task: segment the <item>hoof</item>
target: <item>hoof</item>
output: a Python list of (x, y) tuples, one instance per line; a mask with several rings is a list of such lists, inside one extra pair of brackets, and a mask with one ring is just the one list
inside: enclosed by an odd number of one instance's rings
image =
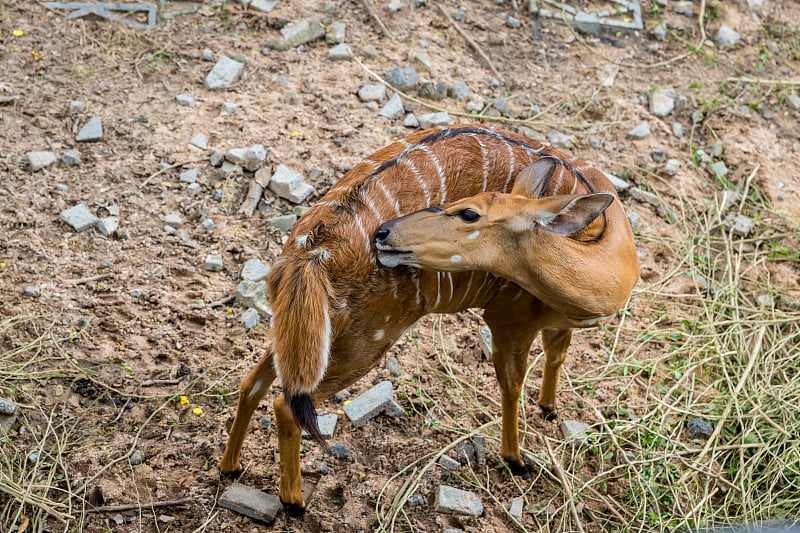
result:
[(227, 471), (220, 469), (221, 473), (224, 478), (231, 479), (237, 479), (242, 475), (243, 471), (242, 469), (237, 469), (229, 471)]
[(302, 517), (305, 513), (306, 510), (304, 506), (295, 504), (291, 504), (283, 503), (284, 508), (286, 512), (290, 517), (297, 518)]
[(531, 474), (529, 470), (526, 465), (517, 463), (517, 462), (506, 459), (506, 463), (514, 476), (520, 477), (524, 480), (527, 480), (531, 478)]
[(559, 418), (557, 413), (554, 408), (544, 406), (540, 406), (541, 412), (541, 417), (546, 421), (555, 421)]

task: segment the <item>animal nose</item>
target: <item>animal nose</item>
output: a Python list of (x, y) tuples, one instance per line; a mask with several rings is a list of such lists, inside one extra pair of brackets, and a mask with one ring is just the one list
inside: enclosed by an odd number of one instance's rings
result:
[(377, 230), (376, 237), (375, 237), (377, 242), (381, 242), (385, 241), (388, 237), (390, 233), (390, 229), (383, 227), (382, 227)]

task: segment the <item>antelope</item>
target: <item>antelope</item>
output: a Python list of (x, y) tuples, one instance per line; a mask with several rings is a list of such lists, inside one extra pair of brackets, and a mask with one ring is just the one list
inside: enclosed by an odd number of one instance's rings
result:
[(284, 392), (273, 400), (280, 456), (280, 498), (290, 514), (301, 514), (306, 506), (301, 493), (300, 453), (301, 429), (327, 449), (318, 427), (314, 404), (336, 393), (365, 375), (408, 328), (428, 313), (455, 313), (470, 308), (480, 308), (492, 334), (493, 362), (501, 393), (502, 425), (501, 454), (515, 475), (529, 476), (519, 448), (518, 405), (531, 344), (541, 330), (546, 361), (538, 403), (545, 419), (555, 418), (557, 382), (573, 328), (593, 327), (611, 318), (625, 304), (638, 277), (638, 263), (631, 229), (612, 185), (599, 169), (511, 132), (474, 124), (421, 131), (383, 148), (355, 166), (297, 222), (267, 281), (274, 314), (266, 353), (241, 382), (238, 406), (220, 464), (222, 473), (236, 475), (241, 471), (240, 456), (249, 421), (274, 379), (279, 379)]

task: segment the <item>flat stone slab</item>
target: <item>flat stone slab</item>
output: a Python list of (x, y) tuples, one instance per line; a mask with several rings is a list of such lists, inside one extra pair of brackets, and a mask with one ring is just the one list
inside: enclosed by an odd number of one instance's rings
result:
[(102, 140), (103, 136), (102, 120), (100, 116), (94, 116), (81, 128), (76, 136), (76, 142), (94, 142)]
[[(317, 421), (321, 434), (324, 438), (329, 439), (333, 437), (338, 420), (338, 415), (334, 413), (330, 414), (317, 416)], [(308, 437), (310, 436), (305, 430), (301, 433), (303, 437)]]
[(238, 483), (234, 483), (224, 491), (218, 502), (219, 506), (225, 508), (253, 519), (268, 523), (272, 523), (282, 506), (280, 500), (273, 496), (263, 492)]
[(60, 218), (74, 229), (79, 232), (83, 231), (96, 225), (98, 221), (97, 217), (89, 211), (85, 204), (81, 203), (71, 208), (65, 210), (60, 213)]
[(244, 68), (244, 64), (227, 56), (222, 56), (205, 78), (204, 83), (206, 88), (214, 90), (225, 90), (237, 80)]
[(569, 420), (563, 420), (560, 426), (562, 434), (567, 441), (577, 441), (582, 442), (586, 440), (586, 433), (589, 427), (588, 425), (582, 422)]
[(488, 360), (492, 360), (493, 349), (492, 348), (492, 335), (491, 331), (489, 327), (484, 325), (479, 328), (479, 342), (482, 350)]
[(293, 171), (281, 163), (275, 170), (269, 182), (268, 188), (280, 197), (288, 200), (294, 203), (302, 203), (307, 197), (314, 192), (314, 188), (304, 181), (301, 174)]
[(363, 427), (368, 421), (382, 413), (391, 416), (401, 416), (405, 414), (405, 410), (394, 400), (394, 392), (390, 381), (382, 381), (343, 407), (345, 413), (356, 427)]
[(4, 399), (0, 399), (0, 429), (4, 432), (10, 431), (21, 411), (19, 407), (14, 403)]
[(31, 170), (35, 172), (53, 164), (57, 161), (56, 154), (50, 151), (34, 151), (26, 153), (26, 157)]
[(266, 279), (270, 271), (270, 267), (259, 259), (255, 258), (252, 258), (244, 263), (241, 273), (242, 279), (257, 282)]
[(437, 490), (435, 501), (435, 509), (437, 512), (461, 515), (475, 517), (480, 517), (483, 513), (483, 504), (479, 497), (474, 493), (444, 485), (440, 485)]

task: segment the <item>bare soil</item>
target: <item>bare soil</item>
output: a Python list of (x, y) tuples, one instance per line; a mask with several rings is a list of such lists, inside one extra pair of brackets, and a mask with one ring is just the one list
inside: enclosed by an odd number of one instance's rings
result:
[[(413, 131), (368, 109), (355, 95), (361, 85), (375, 81), (357, 62), (330, 62), (324, 40), (282, 52), (261, 53), (282, 22), (314, 15), (347, 23), (347, 41), (360, 61), (381, 75), (394, 66), (413, 65), (424, 81), (465, 82), (484, 99), (506, 98), (516, 119), (492, 123), (515, 129), (536, 104), (543, 113), (524, 125), (547, 136), (551, 128), (571, 136), (573, 153), (660, 195), (679, 218), (688, 204), (699, 210), (725, 188), (750, 186), (770, 209), (746, 214), (756, 220), (758, 235), (791, 233), (800, 221), (800, 112), (787, 100), (800, 73), (800, 5), (790, 0), (768, 0), (753, 12), (745, 0), (707, 3), (705, 32), (711, 42), (721, 23), (737, 29), (743, 41), (727, 50), (708, 43), (697, 53), (699, 2), (691, 19), (641, 0), (647, 30), (638, 35), (579, 36), (564, 25), (530, 16), (507, 1), (483, 0), (444, 4), (449, 13), (466, 8), (461, 24), (497, 66), (501, 86), (490, 84), (491, 71), (432, 3), (406, 1), (401, 12), (389, 14), (383, 2), (368, 2), (393, 33), (385, 38), (360, 2), (283, 1), (268, 15), (230, 1), (166, 21), (150, 32), (95, 18), (69, 19), (38, 4), (1, 0), (0, 11), (0, 320), (21, 319), (0, 335), (0, 354), (34, 342), (32, 364), (3, 382), (2, 394), (23, 407), (22, 423), (2, 446), (19, 451), (52, 450), (42, 461), (61, 461), (48, 498), (63, 501), (63, 491), (74, 491), (71, 525), (82, 531), (234, 531), (259, 529), (251, 520), (215, 506), (217, 497), (229, 483), (216, 468), (236, 404), (238, 380), (260, 356), (268, 325), (245, 331), (239, 304), (207, 306), (233, 293), (244, 261), (254, 256), (271, 263), (287, 235), (265, 221), (294, 207), (267, 192), (264, 209), (248, 219), (238, 212), (250, 179), (216, 179), (209, 152), (260, 143), (269, 148), (268, 168), (281, 163), (301, 172), (315, 188), (310, 205), (363, 156)], [(429, 317), (391, 351), (406, 371), (398, 378), (381, 366), (342, 394), (356, 396), (381, 379), (391, 379), (409, 417), (379, 418), (358, 430), (342, 415), (333, 442), (344, 442), (352, 452), (351, 460), (335, 460), (308, 442), (301, 465), (313, 492), (304, 518), (279, 515), (273, 529), (299, 531), (372, 531), (379, 525), (375, 507), (380, 491), (401, 468), (500, 416), (493, 370), (478, 344), (479, 315), (465, 312), (458, 316)], [(512, 478), (499, 459), (496, 425), (479, 432), (486, 436), (490, 465), (471, 469), (487, 490), (454, 478), (447, 482), (481, 493), (486, 509), (482, 518), (465, 519), (434, 513), (433, 498), (443, 470), (434, 467), (423, 476), (418, 490), (427, 504), (411, 509), (398, 530), (439, 531), (450, 526), (484, 533), (515, 528), (504, 509), (525, 490), (526, 501), (545, 508), (561, 498), (559, 485), (539, 475), (529, 482)], [(595, 412), (623, 391), (632, 415), (642, 412), (647, 398), (628, 376), (597, 384), (590, 395), (571, 387), (570, 376), (585, 375), (606, 362), (616, 329), (578, 331), (570, 349), (559, 398), (561, 418), (595, 423)], [(653, 206), (623, 197), (640, 215), (641, 288), (658, 284), (676, 258), (660, 239), (677, 231)], [(275, 428), (262, 429), (261, 418), (273, 416), (269, 400), (255, 415), (243, 454), (245, 484), (278, 495)], [(540, 420), (535, 404), (541, 373), (540, 346), (533, 345), (523, 422), (525, 448), (542, 453), (542, 435), (561, 440), (558, 425)], [(60, 211), (82, 202), (101, 217), (118, 205), (123, 235), (106, 238), (93, 229), (77, 233), (59, 220)], [(226, 92), (208, 91), (201, 83), (213, 64), (201, 58), (204, 48), (245, 60), (244, 77)], [(55, 165), (33, 173), (24, 159), (27, 151), (52, 150), (58, 155), (77, 146), (83, 158), (78, 166)], [(649, 114), (646, 102), (651, 90), (667, 86), (686, 98), (685, 104), (663, 120)], [(108, 505), (178, 499), (192, 497), (187, 505), (142, 512), (86, 513), (89, 502)], [(786, 296), (798, 297), (798, 264), (777, 263), (760, 268)], [(636, 292), (619, 343), (655, 322), (652, 309)], [(691, 158), (698, 147), (708, 153), (717, 139), (730, 172), (722, 181)], [(76, 145), (75, 133), (94, 114), (103, 117), (104, 140)], [(211, 180), (192, 198), (177, 175), (193, 166)], [(163, 230), (165, 215), (178, 212), (196, 249)], [(561, 506), (555, 514), (532, 510), (522, 520), (527, 528), (560, 523)], [(682, 163), (676, 175), (668, 177), (650, 155), (657, 147)], [(560, 456), (577, 475), (589, 477), (597, 466), (591, 458)], [(602, 532), (604, 504), (583, 515), (586, 529)], [(646, 118), (653, 134), (640, 142), (628, 139), (625, 133)], [(202, 263), (210, 251), (223, 254), (223, 271), (207, 272)], [(649, 30), (664, 19), (672, 30), (665, 42), (656, 41)], [(133, 448), (145, 452), (144, 464), (132, 467), (124, 458)], [(209, 136), (208, 152), (187, 145), (198, 132)], [(431, 70), (408, 58), (413, 49), (429, 54)], [(465, 113), (464, 103), (448, 98), (433, 105)], [(410, 471), (387, 485), (391, 497), (411, 475)], [(190, 94), (197, 104), (185, 108), (174, 100), (178, 93)], [(623, 483), (608, 488), (608, 497), (623, 502)], [(645, 362), (659, 346), (647, 344), (637, 355)], [(71, 100), (85, 101), (85, 111), (69, 114)], [(317, 407), (324, 414), (342, 406), (333, 400)], [(740, 76), (773, 81), (760, 84), (729, 80)], [(518, 30), (505, 25), (508, 14), (522, 20)], [(240, 106), (232, 115), (221, 110), (223, 100)], [(684, 138), (672, 135), (671, 122), (683, 124)], [(23, 294), (29, 284), (42, 289), (38, 298)], [(699, 109), (705, 118), (693, 125), (691, 114)], [(210, 218), (216, 227), (206, 232), (200, 222)], [(375, 46), (377, 58), (363, 53), (365, 45)], [(65, 527), (50, 517), (48, 531)], [(176, 167), (154, 176), (163, 163)], [(433, 111), (417, 103), (417, 114)]]

